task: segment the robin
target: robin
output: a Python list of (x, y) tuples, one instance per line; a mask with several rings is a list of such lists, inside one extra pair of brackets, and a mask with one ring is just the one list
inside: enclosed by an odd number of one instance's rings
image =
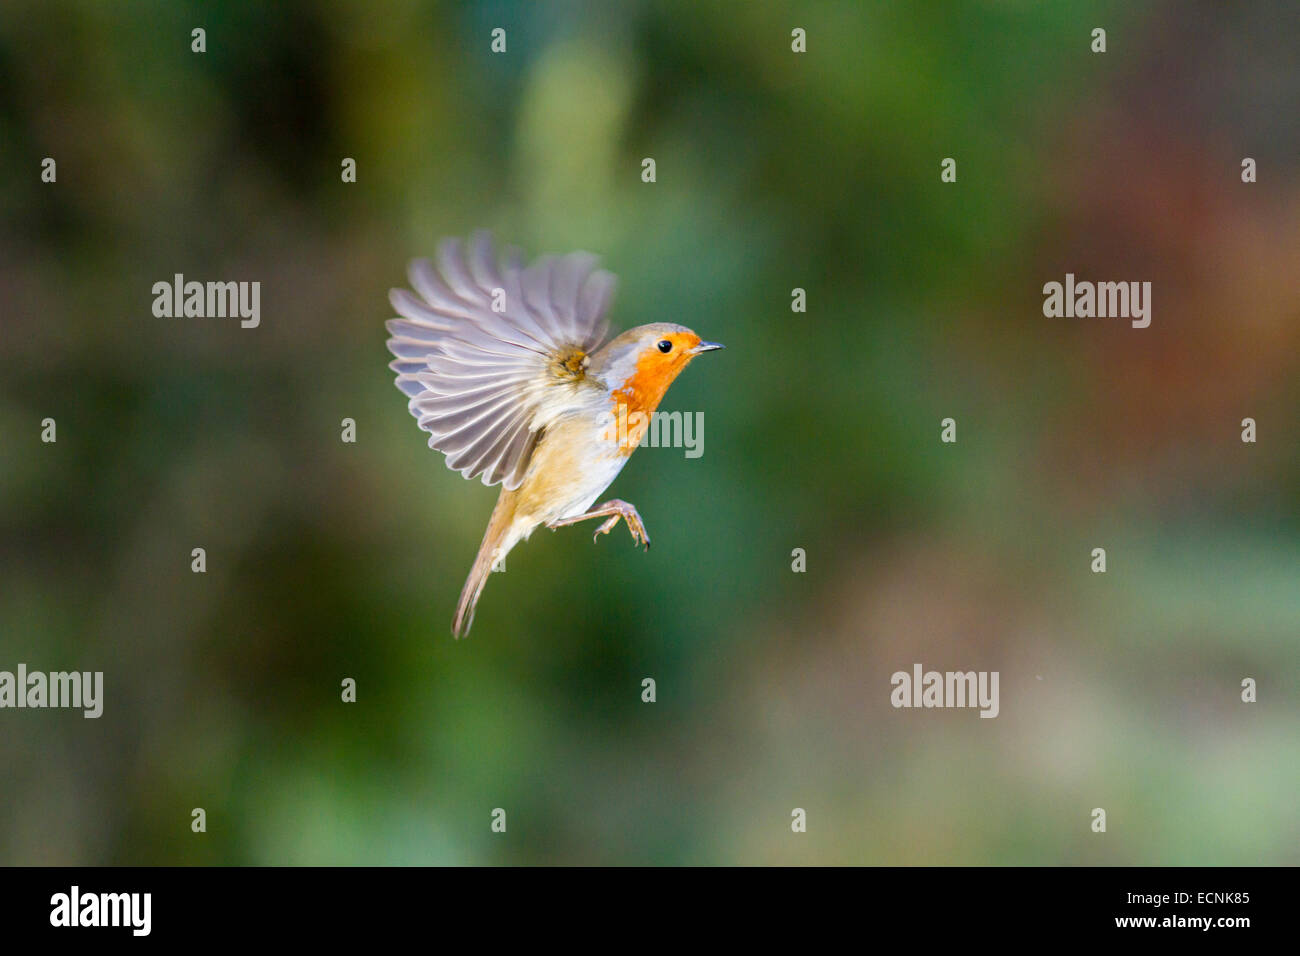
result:
[(466, 245), (452, 238), (439, 244), (437, 270), (428, 259), (417, 259), (409, 266), (409, 280), (418, 296), (404, 289), (391, 290), (390, 301), (401, 317), (387, 321), (397, 387), (409, 397), (408, 408), (452, 469), (502, 489), (457, 606), (451, 630), (457, 638), (467, 634), (488, 576), (514, 546), (542, 524), (551, 529), (603, 517), (593, 541), (624, 520), (637, 546), (651, 542), (636, 507), (617, 498), (592, 506), (628, 462), (670, 384), (695, 356), (721, 347), (672, 322), (637, 326), (606, 342), (607, 313), (615, 286), (615, 276), (597, 268), (597, 257), (582, 252), (543, 258), (525, 268), (516, 249), (500, 263), (488, 235), (479, 232)]

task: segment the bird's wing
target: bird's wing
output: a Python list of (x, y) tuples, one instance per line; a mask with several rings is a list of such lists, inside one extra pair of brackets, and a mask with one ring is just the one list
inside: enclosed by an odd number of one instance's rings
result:
[(390, 301), (401, 317), (387, 322), (397, 387), (410, 397), (408, 408), (430, 436), (429, 446), (444, 453), (449, 467), (472, 479), (481, 475), (483, 483), (514, 489), (521, 483), (541, 425), (535, 420), (549, 389), (582, 376), (575, 364), (602, 342), (607, 329), (606, 315), (615, 285), (614, 275), (596, 268), (597, 258), (584, 252), (543, 258), (524, 269), (517, 250), (509, 251), (505, 264), (499, 264), (489, 236), (479, 232), (466, 246), (456, 239), (444, 240), (438, 247), (437, 268), (426, 258), (412, 261), (408, 276), (418, 296), (401, 288), (390, 291)]

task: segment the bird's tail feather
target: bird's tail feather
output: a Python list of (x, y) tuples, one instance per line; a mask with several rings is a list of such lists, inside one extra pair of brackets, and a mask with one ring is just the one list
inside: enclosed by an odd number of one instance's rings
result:
[(468, 635), (473, 622), (475, 608), (493, 568), (516, 543), (517, 538), (511, 538), (510, 533), (514, 522), (516, 497), (514, 492), (503, 489), (493, 512), (475, 560), (462, 590), (452, 625), (453, 637), (460, 638)]

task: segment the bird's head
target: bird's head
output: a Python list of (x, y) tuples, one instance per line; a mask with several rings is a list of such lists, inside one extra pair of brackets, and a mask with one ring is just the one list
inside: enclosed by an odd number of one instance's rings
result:
[(696, 356), (704, 352), (724, 348), (721, 344), (703, 341), (695, 332), (683, 326), (670, 323), (653, 323), (634, 328), (613, 339), (595, 356), (594, 371), (613, 392), (616, 400), (626, 403), (631, 409), (648, 413), (654, 411), (670, 384)]

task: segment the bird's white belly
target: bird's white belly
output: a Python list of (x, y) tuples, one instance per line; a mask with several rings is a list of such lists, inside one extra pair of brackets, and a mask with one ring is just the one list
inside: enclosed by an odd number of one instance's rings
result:
[(606, 421), (594, 422), (587, 416), (575, 417), (551, 426), (535, 454), (529, 472), (519, 490), (520, 502), (517, 514), (526, 521), (542, 523), (581, 515), (588, 510), (615, 479), (627, 461), (627, 456), (619, 453), (617, 441), (610, 438)]
[(582, 481), (574, 487), (572, 496), (568, 499), (565, 510), (556, 517), (562, 518), (575, 517), (586, 512), (601, 496), (618, 475), (627, 460), (625, 456), (615, 455), (601, 458), (588, 469)]

